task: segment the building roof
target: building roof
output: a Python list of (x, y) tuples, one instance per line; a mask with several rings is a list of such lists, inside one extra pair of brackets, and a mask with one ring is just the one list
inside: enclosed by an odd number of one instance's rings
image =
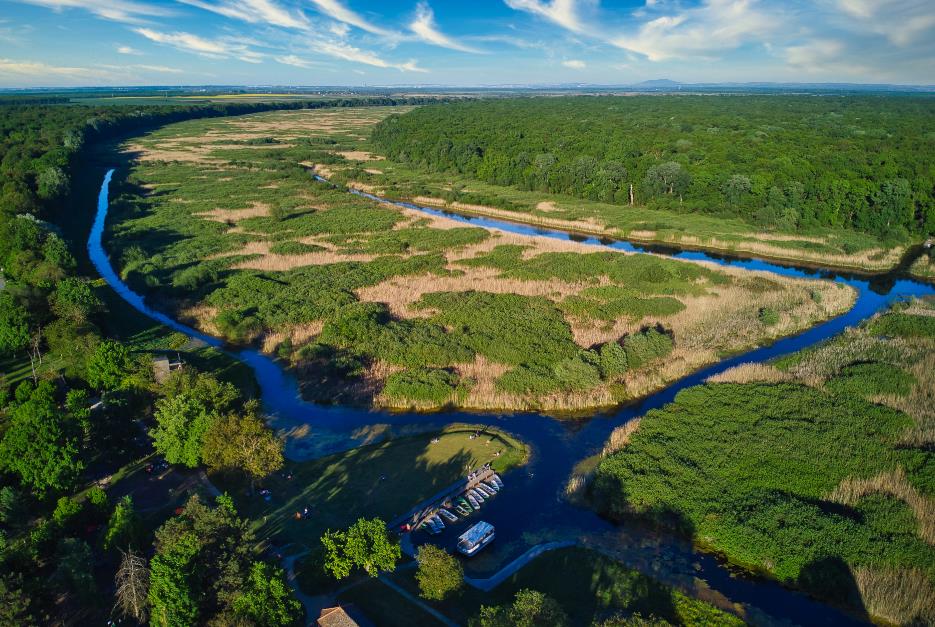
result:
[(359, 627), (359, 623), (350, 616), (344, 607), (340, 606), (328, 608), (322, 609), (319, 617), (316, 624), (320, 627)]

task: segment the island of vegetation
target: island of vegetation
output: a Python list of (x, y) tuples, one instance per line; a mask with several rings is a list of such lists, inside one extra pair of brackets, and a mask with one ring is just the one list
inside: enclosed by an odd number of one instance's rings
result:
[(673, 403), (621, 428), (598, 466), (588, 491), (593, 506), (615, 520), (638, 518), (676, 530), (741, 567), (770, 576), (867, 616), (898, 624), (928, 624), (935, 621), (935, 477), (933, 470), (935, 359), (935, 304), (918, 300), (896, 308), (828, 342), (768, 364), (745, 364), (712, 378), (706, 385), (681, 391)]
[(359, 151), (360, 143), (391, 108), (278, 112), (227, 119), (193, 121), (170, 125), (124, 144), (128, 166), (117, 173), (106, 244), (123, 278), (154, 305), (233, 343), (255, 343), (290, 364), (310, 400), (391, 407), (580, 410), (638, 398), (718, 358), (802, 329), (849, 309), (855, 295), (849, 287), (825, 281), (779, 278), (742, 270), (594, 248), (578, 242), (505, 234), (346, 193), (346, 189), (313, 179), (309, 170), (328, 175), (333, 167), (370, 156)]

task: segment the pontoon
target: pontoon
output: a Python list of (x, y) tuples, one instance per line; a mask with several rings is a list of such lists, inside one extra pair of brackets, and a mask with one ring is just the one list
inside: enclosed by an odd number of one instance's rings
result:
[(471, 556), (475, 554), (492, 541), (495, 536), (494, 526), (486, 522), (482, 521), (477, 523), (470, 528), (459, 537), (457, 547), (458, 551), (467, 556)]

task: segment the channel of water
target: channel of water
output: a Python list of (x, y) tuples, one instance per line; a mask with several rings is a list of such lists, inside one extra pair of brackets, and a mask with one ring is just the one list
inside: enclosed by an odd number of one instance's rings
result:
[[(708, 377), (742, 363), (764, 361), (817, 344), (866, 319), (895, 300), (935, 294), (935, 286), (905, 277), (901, 271), (872, 277), (788, 265), (752, 258), (734, 258), (702, 252), (639, 246), (625, 241), (611, 241), (483, 217), (474, 217), (383, 198), (357, 190), (348, 190), (356, 195), (485, 228), (527, 235), (579, 241), (588, 245), (638, 252), (661, 252), (676, 259), (699, 260), (787, 276), (821, 278), (848, 284), (858, 291), (856, 302), (849, 311), (798, 334), (726, 359), (694, 373), (645, 398), (611, 411), (602, 411), (587, 420), (559, 420), (533, 412), (493, 413), (446, 411), (433, 413), (395, 412), (313, 404), (302, 399), (296, 379), (275, 360), (255, 349), (231, 349), (221, 340), (183, 324), (148, 306), (143, 297), (129, 288), (114, 271), (102, 242), (109, 203), (109, 188), (114, 170), (106, 172), (99, 194), (97, 211), (87, 245), (91, 261), (105, 281), (136, 310), (168, 327), (227, 352), (253, 369), (261, 391), (263, 405), (273, 427), (287, 435), (286, 456), (297, 461), (343, 450), (384, 437), (387, 433), (432, 429), (459, 422), (497, 426), (523, 439), (531, 447), (529, 464), (505, 476), (506, 490), (483, 506), (481, 517), (496, 526), (498, 540), (465, 567), (472, 576), (485, 576), (538, 542), (577, 539), (596, 546), (613, 546), (615, 554), (627, 564), (667, 582), (687, 587), (701, 583), (748, 607), (755, 622), (784, 621), (805, 625), (841, 625), (861, 622), (847, 614), (766, 579), (739, 575), (709, 554), (696, 551), (688, 541), (643, 529), (614, 525), (589, 510), (569, 503), (560, 495), (576, 463), (600, 450), (613, 428), (673, 400), (678, 391), (701, 383)], [(480, 519), (473, 515), (468, 522), (452, 525), (443, 536), (451, 544), (464, 526)], [(417, 543), (428, 540), (420, 533), (413, 539)]]

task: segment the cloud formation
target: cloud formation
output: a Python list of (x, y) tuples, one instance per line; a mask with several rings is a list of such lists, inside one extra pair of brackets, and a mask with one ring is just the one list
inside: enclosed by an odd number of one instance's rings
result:
[(446, 35), (439, 30), (435, 22), (434, 14), (430, 6), (425, 2), (420, 2), (417, 8), (416, 16), (410, 25), (410, 30), (414, 33), (422, 40), (437, 46), (470, 53), (476, 53), (480, 52), (479, 50), (459, 42)]
[(18, 0), (23, 3), (47, 7), (57, 10), (70, 9), (84, 9), (103, 19), (120, 22), (134, 24), (144, 23), (151, 18), (160, 17), (167, 17), (173, 15), (172, 11), (164, 7), (152, 4), (130, 0)]

